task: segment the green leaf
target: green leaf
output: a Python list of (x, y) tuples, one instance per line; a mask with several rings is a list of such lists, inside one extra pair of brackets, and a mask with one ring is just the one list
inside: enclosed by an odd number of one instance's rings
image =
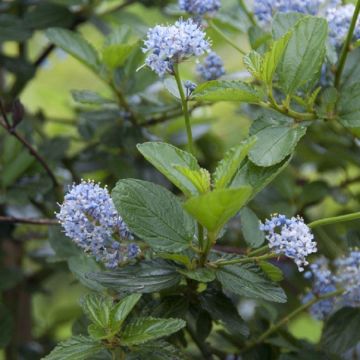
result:
[(57, 46), (61, 48), (66, 52), (73, 56), (96, 73), (99, 73), (100, 68), (99, 65), (100, 64), (96, 50), (79, 34), (65, 29), (57, 28), (48, 28), (45, 33), (49, 40)]
[(35, 30), (44, 29), (51, 27), (71, 27), (76, 19), (75, 14), (69, 10), (66, 6), (54, 3), (46, 2), (40, 2), (35, 6), (30, 8), (30, 11), (27, 11), (24, 16), (24, 22), (26, 25), (28, 27)]
[(53, 351), (48, 355), (43, 358), (43, 360), (83, 360), (90, 359), (98, 352), (103, 349), (103, 348), (100, 342), (97, 342), (88, 337), (80, 336), (74, 336), (69, 339), (57, 345)]
[(175, 168), (177, 170), (189, 180), (190, 180), (200, 194), (205, 193), (210, 190), (211, 183), (210, 182), (210, 174), (206, 169), (194, 170), (189, 169), (189, 168), (177, 165), (173, 165)]
[(121, 325), (135, 306), (141, 298), (141, 294), (131, 294), (123, 299), (113, 307), (111, 314), (111, 323), (116, 325), (114, 326), (120, 328)]
[(97, 263), (95, 259), (85, 254), (81, 254), (78, 256), (73, 256), (68, 259), (68, 265), (69, 269), (78, 280), (85, 286), (96, 291), (101, 291), (105, 288), (101, 286), (101, 285), (94, 281), (88, 279), (85, 275), (86, 273), (91, 272), (100, 271), (101, 267), (99, 263)]
[(195, 157), (189, 153), (167, 143), (155, 142), (147, 142), (142, 144), (136, 145), (138, 149), (145, 158), (159, 171), (164, 175), (186, 195), (189, 196), (193, 194), (197, 194), (198, 192), (192, 181), (178, 171), (174, 166), (175, 165), (184, 167), (196, 171), (200, 170), (200, 167)]
[(184, 320), (178, 319), (168, 319), (152, 318), (138, 318), (133, 322), (126, 326), (124, 330), (121, 335), (121, 343), (126, 346), (130, 346), (145, 343), (145, 342), (168, 336), (176, 332), (185, 327), (186, 323)]
[(0, 348), (5, 348), (10, 342), (12, 338), (14, 329), (14, 323), (12, 315), (9, 309), (4, 305), (0, 302), (0, 324), (1, 322), (0, 331)]
[(321, 341), (324, 348), (331, 352), (341, 355), (349, 349), (356, 345), (360, 340), (359, 324), (360, 322), (360, 308), (352, 308), (346, 307), (341, 309), (331, 316), (327, 322), (326, 322)]
[(1, 183), (5, 188), (13, 184), (17, 179), (23, 175), (26, 170), (28, 170), (31, 165), (36, 161), (34, 157), (29, 153), (29, 151), (24, 149), (10, 162), (9, 162), (2, 168), (2, 172)]
[(138, 347), (132, 347), (132, 352), (126, 355), (126, 360), (174, 360), (188, 360), (188, 357), (182, 354), (182, 352), (171, 344), (161, 340), (160, 341), (152, 342), (145, 343)]
[(274, 17), (273, 19), (272, 26), (272, 33), (275, 40), (279, 39), (286, 34), (289, 30), (293, 29), (295, 25), (299, 22), (299, 20), (305, 17), (305, 16), (306, 15), (295, 12), (284, 13), (282, 12), (277, 12)]
[(110, 69), (114, 69), (118, 67), (120, 67), (124, 64), (131, 54), (132, 50), (135, 48), (135, 44), (112, 44), (103, 48), (102, 53), (102, 59), (106, 66), (110, 68)]
[(243, 57), (243, 60), (244, 64), (249, 72), (257, 79), (262, 79), (263, 67), (263, 57), (257, 52), (253, 50), (252, 50), (249, 54)]
[(344, 126), (348, 128), (352, 128), (359, 127), (360, 129), (360, 83), (357, 83), (345, 88), (340, 92), (339, 99), (337, 105), (337, 114), (339, 122)]
[(251, 129), (251, 134), (256, 136), (258, 140), (249, 153), (250, 160), (259, 166), (263, 166), (265, 167), (274, 165), (280, 162), (293, 152), (298, 142), (305, 134), (307, 128), (293, 123), (293, 122), (280, 119), (275, 120), (271, 118), (267, 118), (261, 117), (254, 122)]
[(112, 289), (120, 292), (145, 293), (151, 293), (156, 292), (176, 286), (181, 281), (181, 275), (172, 267), (161, 261), (143, 261), (139, 264), (135, 265), (129, 265), (124, 268), (111, 271), (92, 273), (87, 274), (88, 278), (96, 281), (106, 288)]
[(284, 170), (288, 165), (292, 157), (288, 157), (278, 164), (270, 167), (260, 167), (254, 164), (247, 159), (244, 161), (239, 170), (235, 176), (231, 184), (231, 188), (237, 188), (241, 186), (252, 186), (252, 194), (248, 201), (249, 201), (257, 194), (262, 190)]
[(220, 161), (213, 175), (214, 183), (214, 188), (219, 189), (226, 188), (232, 180), (234, 176), (238, 170), (241, 163), (244, 159), (257, 140), (256, 137), (252, 137), (237, 146), (232, 148), (225, 154), (224, 159)]
[(307, 16), (299, 21), (295, 26), (292, 32), (278, 70), (279, 75), (280, 85), (286, 94), (291, 94), (300, 89), (309, 90), (318, 79), (326, 51), (326, 44), (328, 28), (326, 20), (320, 18)]
[(158, 185), (144, 181), (132, 179), (120, 180), (112, 192), (112, 197), (117, 210), (132, 232), (145, 241), (154, 249), (172, 252), (179, 252), (189, 247), (193, 238), (195, 231), (195, 226), (194, 222), (189, 215), (185, 213), (178, 198), (166, 189)]
[(260, 230), (259, 225), (259, 220), (256, 215), (250, 208), (246, 207), (246, 208), (242, 209), (240, 214), (241, 218), (241, 228), (244, 238), (246, 242), (250, 247), (255, 248), (259, 247), (264, 241), (264, 233)]
[(264, 261), (260, 261), (259, 264), (260, 267), (270, 280), (278, 282), (278, 281), (282, 281), (284, 277), (282, 271), (276, 266), (268, 262)]
[(245, 336), (249, 335), (249, 330), (244, 321), (240, 316), (233, 302), (224, 294), (218, 291), (207, 290), (200, 294), (199, 297), (202, 308), (206, 310), (211, 316), (215, 321), (219, 321), (224, 324), (225, 328), (233, 334)]
[(220, 101), (232, 101), (252, 103), (259, 103), (263, 98), (263, 94), (250, 85), (246, 83), (238, 81), (221, 81), (213, 80), (200, 85), (196, 88), (192, 95), (193, 99), (199, 101), (209, 101), (213, 102)]
[(203, 283), (211, 282), (215, 280), (215, 272), (213, 269), (203, 268), (197, 268), (199, 269), (191, 270), (178, 270), (180, 273), (193, 280), (200, 282), (205, 282)]
[(184, 203), (184, 208), (205, 227), (208, 231), (216, 233), (224, 226), (227, 221), (237, 213), (246, 202), (251, 194), (252, 190), (251, 187), (245, 186), (237, 189), (218, 189), (213, 191), (196, 197), (192, 197)]
[(86, 294), (81, 299), (80, 304), (84, 312), (91, 322), (95, 324), (100, 328), (108, 328), (110, 324), (110, 316), (113, 304), (112, 299), (99, 294)]
[(7, 14), (0, 14), (0, 42), (15, 41), (21, 42), (26, 40), (31, 37), (31, 32), (26, 26), (25, 22), (13, 15)]
[(232, 265), (223, 267), (216, 272), (217, 279), (220, 281), (224, 289), (245, 297), (267, 300), (267, 301), (278, 302), (282, 303), (286, 302), (286, 296), (283, 290), (276, 284), (268, 280), (262, 271), (257, 266), (250, 264), (245, 264), (241, 265)]
[(270, 50), (264, 54), (263, 65), (262, 69), (261, 78), (266, 84), (271, 85), (272, 83), (275, 72), (281, 60), (289, 40), (292, 33), (288, 32), (282, 37), (278, 40), (274, 41), (272, 45)]
[(105, 104), (113, 103), (113, 101), (108, 99), (106, 99), (101, 96), (97, 93), (93, 91), (85, 90), (72, 90), (71, 93), (74, 100), (82, 104), (98, 105)]
[(57, 260), (66, 260), (74, 256), (80, 255), (81, 251), (72, 240), (65, 235), (62, 231), (61, 226), (53, 226), (49, 228), (48, 234), (49, 238), (49, 242), (51, 247), (54, 251), (56, 255)]

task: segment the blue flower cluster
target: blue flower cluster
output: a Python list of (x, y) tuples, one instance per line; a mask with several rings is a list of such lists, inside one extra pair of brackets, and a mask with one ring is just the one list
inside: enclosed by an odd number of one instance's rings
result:
[(323, 1), (321, 0), (254, 0), (254, 14), (256, 18), (260, 25), (266, 27), (270, 25), (272, 21), (273, 16), (278, 12), (286, 13), (289, 12), (297, 12), (305, 14), (315, 15), (319, 12), (321, 5)]
[[(353, 4), (342, 5), (341, 0), (258, 0), (254, 0), (254, 14), (260, 26), (267, 28), (271, 23), (276, 12), (284, 13), (291, 12), (295, 12), (312, 15), (323, 16), (327, 19), (329, 26), (329, 40), (331, 44), (337, 48), (341, 47), (343, 43), (350, 26), (355, 7)], [(360, 36), (360, 20), (355, 30), (354, 38), (359, 40)]]
[(203, 63), (198, 65), (197, 67), (197, 71), (200, 76), (205, 80), (209, 81), (218, 79), (220, 77), (225, 74), (224, 64), (220, 56), (218, 56), (215, 52), (211, 52), (205, 59)]
[(180, 9), (187, 12), (191, 14), (203, 16), (204, 14), (213, 15), (220, 9), (221, 5), (221, 1), (219, 0), (179, 0), (179, 5)]
[[(306, 294), (302, 299), (303, 303), (307, 303), (317, 297), (329, 293), (336, 291), (336, 285), (335, 280), (332, 273), (329, 268), (329, 264), (327, 258), (322, 257), (310, 265), (310, 270), (304, 273), (304, 278), (313, 280), (311, 291)], [(316, 319), (321, 320), (325, 319), (333, 310), (336, 302), (336, 297), (332, 297), (317, 302), (311, 306), (310, 310), (310, 314)]]
[[(329, 25), (329, 40), (332, 45), (336, 48), (340, 48), (344, 41), (348, 32), (351, 23), (355, 8), (354, 4), (347, 4), (347, 5), (328, 8), (325, 15)], [(354, 36), (355, 40), (360, 38), (360, 23), (359, 21), (355, 29)]]
[(310, 312), (313, 317), (320, 320), (324, 319), (334, 311), (332, 310), (345, 306), (356, 307), (360, 307), (360, 250), (352, 250), (347, 256), (335, 260), (333, 264), (334, 268), (334, 273), (330, 270), (328, 261), (324, 258), (320, 258), (310, 266), (310, 270), (304, 274), (305, 278), (313, 280), (311, 291), (304, 296), (303, 303), (306, 303), (317, 297), (333, 292), (337, 289), (344, 289), (344, 294), (319, 301), (310, 307)]
[(345, 288), (345, 293), (342, 298), (342, 304), (345, 306), (360, 307), (360, 250), (352, 250), (347, 257), (340, 258), (335, 261), (336, 270), (335, 279), (339, 286)]
[(80, 184), (72, 186), (64, 198), (64, 202), (60, 207), (60, 211), (56, 214), (67, 236), (86, 252), (95, 256), (96, 260), (104, 263), (106, 267), (113, 268), (122, 262), (135, 257), (139, 254), (140, 250), (136, 244), (123, 245), (115, 239), (116, 237), (122, 240), (132, 240), (132, 236), (127, 226), (117, 212), (107, 189), (101, 187), (92, 181), (82, 181)]
[(163, 76), (167, 73), (173, 74), (174, 64), (178, 63), (193, 56), (198, 57), (211, 50), (209, 40), (206, 39), (206, 35), (199, 25), (195, 23), (191, 18), (187, 20), (178, 20), (174, 25), (166, 26), (158, 25), (148, 31), (143, 50), (148, 55), (145, 61), (146, 65), (148, 66), (160, 76)]
[(308, 264), (306, 257), (312, 253), (317, 253), (317, 245), (315, 241), (313, 241), (314, 237), (309, 227), (306, 225), (301, 217), (296, 217), (288, 218), (284, 215), (280, 215), (274, 214), (269, 221), (268, 218), (264, 224), (260, 223), (260, 230), (265, 231), (265, 237), (269, 242), (269, 247), (277, 254), (282, 254), (292, 259), (298, 267), (299, 271), (303, 271), (304, 270), (303, 266)]

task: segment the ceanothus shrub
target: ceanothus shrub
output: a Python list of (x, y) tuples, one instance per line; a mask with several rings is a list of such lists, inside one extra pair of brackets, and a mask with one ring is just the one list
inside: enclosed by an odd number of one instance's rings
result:
[[(48, 188), (35, 184), (35, 195), (28, 194), (28, 204), (37, 208), (43, 218), (17, 218), (9, 200), (0, 221), (49, 226), (48, 265), (43, 260), (44, 273), (59, 270), (58, 262), (66, 264), (84, 293), (79, 302), (83, 315), (74, 322), (72, 335), (57, 344), (36, 339), (43, 348), (37, 354), (46, 360), (69, 359), (160, 359), (283, 359), (358, 358), (360, 313), (360, 213), (358, 208), (360, 103), (360, 27), (359, 22), (360, 2), (280, 0), (226, 2), (222, 1), (180, 0), (176, 2), (126, 1), (110, 7), (97, 3), (24, 7), (23, 32), (12, 33), (23, 57), (31, 25), (44, 12), (63, 11), (71, 22), (50, 20), (42, 25), (50, 45), (31, 66), (41, 68), (54, 47), (60, 48), (88, 68), (108, 88), (107, 96), (92, 89), (72, 91), (76, 106), (76, 132), (83, 141), (69, 148), (66, 154), (54, 154), (64, 143), (52, 142), (47, 153), (40, 138), (47, 131), (42, 128), (32, 137), (19, 126), (25, 116), (24, 109), (16, 99), (29, 79), (18, 77), (1, 102), (3, 137), (13, 139), (27, 154), (19, 153), (24, 173), (18, 178), (1, 163), (20, 188), (34, 177), (29, 157), (50, 181)], [(248, 121), (249, 127), (231, 135), (236, 141), (219, 152), (221, 140), (215, 137), (209, 124), (222, 116), (225, 101), (237, 119)], [(159, 23), (150, 25), (146, 31), (135, 15), (121, 12), (135, 3), (158, 8)], [(74, 29), (85, 22), (93, 23), (104, 35), (103, 46), (97, 49)], [(22, 358), (20, 345), (8, 338), (4, 342), (8, 358)], [(316, 339), (293, 321), (299, 316), (312, 324)], [(16, 188), (6, 177), (1, 179), (5, 194), (14, 194)], [(11, 143), (4, 147), (4, 162), (18, 147)], [(123, 22), (137, 22), (135, 27), (113, 24), (119, 11)], [(233, 132), (224, 109), (225, 136)], [(9, 55), (3, 54), (6, 71), (11, 71)], [(11, 20), (15, 8), (4, 6)], [(140, 7), (139, 17), (147, 17), (147, 9)], [(21, 58), (23, 73), (29, 59)]]

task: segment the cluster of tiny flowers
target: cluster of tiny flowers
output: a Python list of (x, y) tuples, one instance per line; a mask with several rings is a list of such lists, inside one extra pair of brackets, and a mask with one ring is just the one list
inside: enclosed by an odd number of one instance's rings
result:
[(189, 13), (189, 14), (198, 15), (202, 16), (206, 14), (212, 15), (214, 14), (220, 9), (221, 5), (221, 1), (219, 0), (179, 0), (179, 5), (180, 9)]
[(98, 262), (103, 262), (107, 268), (114, 268), (120, 263), (128, 259), (136, 257), (140, 251), (139, 247), (135, 244), (123, 245), (114, 239), (114, 235), (126, 240), (132, 240), (132, 236), (127, 226), (117, 212), (107, 189), (101, 187), (92, 181), (82, 181), (80, 184), (72, 186), (64, 198), (64, 202), (60, 207), (60, 211), (56, 215), (64, 230), (65, 234), (87, 253), (93, 254)]
[(283, 13), (292, 12), (296, 12), (305, 14), (316, 15), (319, 11), (323, 0), (254, 0), (254, 14), (257, 20), (260, 25), (265, 27), (271, 24), (272, 19), (275, 13), (279, 12)]
[(360, 250), (352, 250), (348, 256), (336, 260), (335, 263), (336, 270), (335, 279), (339, 286), (345, 289), (345, 293), (342, 297), (342, 305), (346, 306), (359, 307), (360, 305)]
[(184, 84), (184, 85), (186, 92), (186, 96), (187, 98), (190, 97), (190, 96), (196, 88), (197, 86), (197, 85), (189, 80), (186, 80)]
[[(304, 273), (304, 278), (313, 280), (312, 287), (311, 291), (306, 294), (302, 299), (303, 303), (307, 303), (315, 298), (336, 291), (336, 285), (334, 277), (332, 273), (329, 268), (327, 258), (322, 257), (310, 265), (310, 270)], [(332, 297), (317, 302), (310, 307), (310, 313), (315, 319), (322, 320), (326, 318), (333, 310), (336, 302), (336, 297)]]
[(191, 18), (186, 21), (178, 20), (174, 25), (166, 26), (158, 25), (148, 31), (147, 38), (144, 43), (143, 51), (148, 54), (145, 63), (148, 66), (160, 76), (163, 76), (167, 73), (173, 74), (174, 64), (182, 61), (193, 56), (198, 57), (202, 55), (210, 50), (210, 44), (206, 37), (206, 35), (199, 25), (195, 23)]
[(224, 64), (220, 56), (219, 56), (214, 52), (212, 52), (205, 58), (203, 63), (198, 65), (197, 67), (197, 71), (200, 76), (205, 80), (209, 81), (218, 79), (220, 77), (225, 74)]
[[(341, 47), (345, 39), (349, 29), (351, 23), (355, 8), (354, 4), (347, 4), (347, 5), (328, 8), (325, 16), (328, 22), (329, 28), (329, 40), (332, 45), (336, 48)], [(360, 22), (358, 22), (354, 34), (354, 38), (356, 39), (360, 38)]]
[(313, 241), (314, 237), (309, 227), (306, 225), (301, 217), (296, 217), (288, 218), (284, 215), (279, 215), (275, 214), (271, 218), (266, 220), (264, 224), (260, 223), (260, 230), (265, 231), (265, 237), (269, 243), (269, 247), (277, 254), (282, 254), (292, 259), (298, 267), (299, 271), (303, 271), (304, 270), (303, 266), (308, 264), (306, 257), (312, 253), (317, 252), (317, 246), (315, 241)]

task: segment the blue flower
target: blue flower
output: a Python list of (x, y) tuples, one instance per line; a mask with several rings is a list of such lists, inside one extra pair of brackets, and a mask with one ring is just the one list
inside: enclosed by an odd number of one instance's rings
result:
[(207, 14), (212, 15), (214, 14), (220, 9), (221, 5), (221, 1), (219, 0), (179, 0), (179, 5), (180, 9), (189, 13), (192, 14), (201, 16)]
[(197, 86), (196, 84), (188, 80), (186, 80), (184, 84), (184, 86), (186, 90), (186, 97), (188, 98), (196, 88)]
[(314, 237), (309, 227), (306, 225), (301, 217), (296, 217), (288, 218), (284, 215), (273, 215), (270, 220), (267, 219), (264, 224), (260, 224), (260, 230), (265, 231), (265, 237), (269, 242), (269, 248), (273, 250), (277, 254), (282, 254), (292, 259), (298, 267), (299, 271), (303, 271), (304, 270), (303, 266), (308, 264), (306, 257), (312, 253), (318, 252), (317, 251), (316, 241), (313, 241)]
[(148, 66), (160, 76), (163, 76), (167, 73), (173, 74), (174, 64), (179, 63), (193, 56), (197, 58), (210, 50), (210, 44), (200, 26), (191, 19), (186, 21), (180, 20), (173, 25), (169, 26), (158, 25), (148, 31), (147, 38), (144, 43), (143, 51), (148, 54), (145, 63)]
[[(335, 279), (332, 273), (329, 268), (327, 258), (322, 257), (310, 265), (310, 270), (304, 273), (304, 277), (312, 280), (312, 290), (303, 297), (302, 302), (307, 303), (315, 298), (328, 293), (334, 292), (336, 289), (336, 284)], [(334, 309), (337, 298), (332, 297), (317, 302), (310, 307), (310, 313), (315, 319), (322, 320), (328, 317)]]
[[(117, 212), (112, 200), (107, 189), (101, 187), (92, 181), (82, 181), (80, 184), (72, 186), (64, 198), (64, 202), (60, 207), (60, 211), (56, 214), (67, 236), (86, 252), (92, 254), (97, 260), (104, 263), (106, 267), (111, 268), (116, 267), (120, 263), (127, 260), (126, 250), (116, 238), (120, 240), (132, 240), (132, 236), (127, 226)], [(134, 253), (132, 250), (132, 258)]]
[[(327, 10), (325, 15), (329, 25), (329, 40), (332, 45), (336, 48), (340, 48), (342, 45), (347, 35), (351, 23), (355, 8), (354, 4), (349, 4), (342, 6), (332, 7)], [(358, 22), (354, 34), (354, 38), (359, 40), (360, 36), (360, 22)]]
[(265, 27), (270, 25), (272, 21), (273, 16), (278, 12), (284, 13), (291, 12), (297, 12), (305, 14), (315, 15), (318, 13), (323, 2), (323, 0), (254, 0), (254, 14), (256, 18), (260, 25)]
[(209, 81), (218, 79), (220, 77), (225, 74), (224, 64), (220, 56), (218, 56), (215, 52), (211, 52), (205, 59), (203, 64), (199, 64), (197, 67), (197, 71), (200, 76), (205, 80)]
[(360, 307), (360, 250), (352, 250), (347, 257), (340, 258), (335, 261), (336, 273), (335, 279), (339, 286), (345, 289), (345, 292), (342, 298), (342, 305), (347, 306)]

